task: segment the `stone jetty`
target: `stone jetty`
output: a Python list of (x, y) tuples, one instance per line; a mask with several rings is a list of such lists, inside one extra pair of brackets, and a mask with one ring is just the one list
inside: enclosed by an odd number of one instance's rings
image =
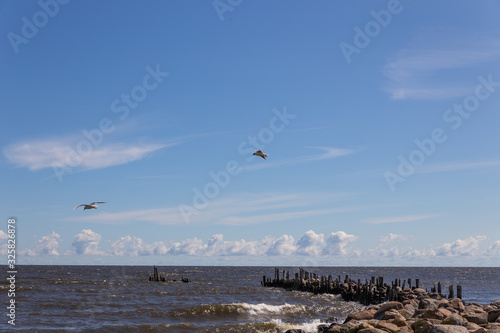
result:
[[(352, 280), (347, 276), (342, 280), (338, 277), (334, 280), (332, 276), (323, 277), (312, 274), (301, 269), (292, 279), (289, 273), (275, 268), (274, 279), (263, 277), (262, 285), (269, 287), (282, 287), (290, 290), (307, 291), (317, 293), (325, 293), (340, 294), (345, 301), (357, 301), (367, 305), (362, 311), (349, 314), (343, 323), (337, 322), (327, 325), (320, 325), (317, 333), (500, 333), (500, 300), (484, 305), (476, 303), (466, 303), (461, 298), (462, 288), (457, 285), (457, 297), (455, 297), (453, 285), (448, 287), (448, 295), (442, 294), (442, 287), (439, 282), (429, 291), (420, 288), (418, 279), (413, 286), (410, 279), (406, 280), (401, 284), (400, 280), (392, 281), (390, 286), (384, 283), (382, 277), (376, 278), (372, 277), (370, 281), (361, 282)], [(293, 329), (285, 333), (304, 333), (299, 329)]]
[[(369, 306), (360, 312), (349, 314), (343, 323), (334, 323), (330, 325), (323, 325), (318, 328), (318, 333), (407, 333), (500, 333), (500, 300), (487, 305), (482, 305), (475, 303), (466, 304), (463, 300), (456, 298), (449, 299), (436, 293), (430, 293), (420, 288), (413, 289), (408, 288), (402, 291), (404, 301), (390, 301), (382, 304)], [(291, 330), (287, 333), (299, 333), (301, 330)]]

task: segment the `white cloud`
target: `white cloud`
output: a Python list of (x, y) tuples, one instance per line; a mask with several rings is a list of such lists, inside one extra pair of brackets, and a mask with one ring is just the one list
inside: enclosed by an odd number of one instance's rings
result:
[(435, 256), (435, 251), (431, 249), (432, 250), (428, 250), (416, 249), (410, 247), (402, 252), (402, 257), (411, 258), (417, 258), (430, 257)]
[(151, 244), (145, 244), (141, 238), (134, 237), (128, 236), (122, 237), (117, 241), (116, 241), (111, 244), (111, 254), (117, 256), (131, 256), (154, 255), (164, 255), (168, 252), (168, 247), (162, 242), (155, 242)]
[(297, 242), (297, 251), (296, 249), (297, 254), (314, 256), (319, 255), (323, 252), (324, 242), (324, 234), (317, 234), (313, 231), (309, 229)]
[(259, 242), (253, 241), (246, 241), (242, 239), (238, 241), (225, 241), (222, 246), (221, 256), (222, 255), (230, 256), (235, 255), (263, 255), (262, 251), (263, 247), (260, 246)]
[(0, 240), (5, 240), (9, 238), (7, 234), (8, 233), (6, 233), (2, 230), (0, 230)]
[(493, 245), (491, 246), (485, 251), (485, 255), (490, 256), (500, 256), (500, 241), (495, 241)]
[(126, 144), (122, 143), (104, 144), (94, 145), (88, 140), (84, 138), (75, 136), (68, 136), (63, 138), (41, 139), (30, 140), (12, 144), (4, 148), (4, 155), (11, 162), (20, 167), (25, 167), (33, 171), (46, 168), (59, 168), (65, 170), (71, 169), (84, 170), (96, 169), (119, 165), (138, 160), (157, 150), (173, 145), (174, 144), (148, 143)]
[[(384, 248), (385, 243), (406, 238), (401, 235), (391, 233), (380, 238), (382, 243), (373, 249), (353, 248), (349, 246), (358, 240), (358, 236), (341, 231), (333, 232), (326, 236), (309, 229), (296, 241), (292, 235), (285, 234), (278, 237), (267, 236), (259, 240), (224, 240), (223, 234), (215, 234), (206, 241), (195, 237), (177, 241), (158, 241), (150, 243), (145, 242), (139, 237), (127, 235), (113, 242), (105, 241), (111, 245), (109, 249), (100, 249), (101, 235), (89, 229), (85, 229), (75, 236), (72, 244), (73, 250), (65, 253), (69, 255), (86, 255), (118, 257), (159, 256), (186, 256), (213, 263), (215, 258), (219, 257), (244, 256), (242, 263), (251, 260), (258, 260), (262, 263), (267, 263), (263, 257), (272, 262), (293, 263), (302, 265), (306, 257), (311, 265), (326, 264), (334, 255), (336, 260), (355, 265), (406, 265), (410, 263), (414, 265), (442, 265), (445, 259), (451, 265), (466, 265), (463, 258), (467, 257), (470, 263), (474, 263), (475, 258), (486, 257), (497, 258), (500, 254), (500, 241), (496, 241), (485, 251), (479, 251), (479, 244), (487, 238), (483, 236), (470, 237), (432, 248), (418, 248), (395, 246), (388, 248)], [(30, 249), (20, 254), (29, 256), (58, 255), (60, 235), (53, 232), (38, 240), (34, 249)], [(302, 258), (302, 264), (296, 258)]]
[(245, 255), (263, 255), (265, 250), (269, 245), (269, 241), (266, 237), (262, 242), (252, 241), (247, 241), (243, 239), (236, 241), (223, 241), (223, 234), (216, 234), (208, 241), (206, 255), (218, 255), (222, 256)]
[(298, 247), (294, 245), (295, 241), (293, 237), (289, 235), (283, 235), (274, 241), (266, 252), (267, 255), (282, 255), (287, 256), (292, 255), (296, 252), (297, 248)]
[(57, 250), (59, 248), (59, 244), (58, 240), (62, 237), (59, 234), (53, 231), (53, 232), (43, 237), (37, 241), (34, 249), (28, 249), (26, 253), (28, 256), (49, 255), (53, 255), (57, 256), (59, 254)]
[(80, 255), (102, 255), (105, 253), (99, 250), (99, 244), (102, 237), (100, 234), (94, 232), (90, 229), (83, 229), (82, 232), (76, 235), (72, 243), (73, 250), (69, 254), (74, 253)]
[(383, 243), (389, 243), (398, 240), (406, 240), (407, 238), (406, 236), (392, 233), (390, 233), (386, 236), (382, 236), (380, 237), (380, 241)]
[(200, 256), (204, 255), (207, 248), (207, 244), (203, 244), (203, 241), (195, 237), (195, 238), (185, 240), (180, 242), (176, 242), (172, 243), (168, 251), (168, 254), (177, 255), (183, 255)]
[(326, 242), (326, 246), (324, 250), (324, 253), (338, 256), (342, 256), (347, 254), (346, 247), (349, 243), (356, 241), (358, 237), (354, 235), (345, 233), (344, 231), (336, 231), (338, 232), (333, 232), (327, 237)]
[(389, 249), (382, 248), (381, 246), (369, 251), (371, 257), (389, 257), (394, 258), (399, 256), (400, 251), (398, 247), (393, 247)]
[(207, 245), (207, 249), (206, 254), (208, 255), (212, 255), (217, 253), (220, 247), (222, 247), (223, 243), (223, 235), (221, 234), (215, 234), (209, 239)]
[(435, 249), (436, 256), (473, 256), (478, 254), (479, 243), (487, 238), (486, 236), (480, 236), (472, 237), (472, 236), (464, 240), (459, 239), (452, 243), (446, 243), (439, 247)]
[[(261, 256), (265, 255), (272, 256), (281, 256), (304, 255), (313, 257), (330, 254), (341, 255), (346, 255), (345, 246), (358, 238), (353, 235), (349, 235), (342, 231), (330, 234), (329, 240), (325, 243), (323, 234), (317, 234), (313, 230), (309, 230), (296, 242), (293, 236), (287, 235), (283, 235), (277, 238), (273, 238), (268, 236), (258, 241), (248, 241), (244, 239), (233, 241), (225, 241), (222, 234), (215, 234), (205, 243), (200, 239), (196, 238), (191, 238), (181, 241), (173, 242), (156, 242), (152, 244), (144, 243), (142, 239), (131, 236), (122, 237), (111, 244), (110, 254), (116, 256), (162, 255), (214, 256)], [(326, 249), (329, 245), (330, 249)]]
[(202, 240), (197, 238), (189, 239), (179, 242), (155, 242), (151, 244), (144, 243), (142, 239), (130, 235), (123, 237), (111, 244), (111, 249), (110, 253), (115, 256), (130, 256), (153, 255), (179, 255), (202, 256), (210, 256), (257, 255), (263, 255), (265, 251), (270, 245), (270, 240), (266, 236), (261, 242), (253, 241), (247, 241), (243, 239), (236, 241), (223, 241), (223, 234), (216, 234), (211, 237), (205, 245)]

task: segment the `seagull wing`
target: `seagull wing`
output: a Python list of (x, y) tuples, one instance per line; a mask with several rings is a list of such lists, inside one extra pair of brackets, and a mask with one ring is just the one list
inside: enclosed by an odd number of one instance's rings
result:
[(79, 204), (81, 205), (77, 205), (73, 210), (77, 209), (78, 207), (85, 206), (85, 204)]
[(93, 202), (89, 205), (92, 205), (105, 203), (107, 202)]

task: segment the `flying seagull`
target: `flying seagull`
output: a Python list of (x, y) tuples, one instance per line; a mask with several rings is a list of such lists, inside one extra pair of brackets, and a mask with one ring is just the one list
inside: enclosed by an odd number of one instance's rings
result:
[(268, 154), (264, 153), (260, 150), (256, 150), (254, 154), (253, 152), (253, 155), (258, 156), (259, 156), (264, 159), (266, 159), (266, 158)]
[(79, 207), (84, 206), (84, 210), (89, 209), (97, 209), (98, 205), (96, 204), (100, 204), (105, 203), (107, 202), (93, 202), (89, 204), (81, 204), (75, 207), (73, 210), (77, 209)]

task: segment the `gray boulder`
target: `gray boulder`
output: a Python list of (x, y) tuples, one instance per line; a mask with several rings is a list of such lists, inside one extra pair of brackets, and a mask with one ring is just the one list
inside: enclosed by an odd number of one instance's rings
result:
[(440, 301), (436, 299), (429, 298), (425, 298), (420, 300), (418, 308), (421, 309), (436, 309), (439, 307), (440, 303)]
[(375, 328), (371, 327), (373, 328), (365, 328), (357, 331), (357, 333), (387, 333), (386, 331), (379, 329)]
[(469, 332), (466, 328), (462, 326), (452, 325), (434, 325), (431, 329), (429, 333), (469, 333)]
[(500, 309), (496, 310), (492, 310), (488, 312), (488, 316), (487, 318), (488, 322), (496, 322), (497, 320), (500, 316)]
[(485, 325), (488, 321), (488, 313), (484, 312), (469, 312), (464, 314), (461, 316), (467, 320), (467, 321), (480, 325)]
[(379, 319), (381, 319), (384, 313), (389, 310), (394, 309), (398, 310), (403, 308), (403, 304), (399, 302), (393, 301), (383, 304), (379, 309), (378, 309), (374, 315), (374, 318)]
[(443, 324), (450, 325), (455, 325), (462, 326), (466, 321), (464, 318), (457, 314), (451, 314), (451, 315), (447, 317), (443, 320)]
[(460, 312), (462, 312), (465, 310), (465, 306), (463, 301), (461, 299), (457, 298), (454, 298), (448, 301), (448, 307), (450, 307)]
[(349, 314), (344, 323), (346, 323), (352, 320), (366, 320), (373, 319), (375, 314), (378, 311), (375, 309), (369, 309), (355, 313)]

